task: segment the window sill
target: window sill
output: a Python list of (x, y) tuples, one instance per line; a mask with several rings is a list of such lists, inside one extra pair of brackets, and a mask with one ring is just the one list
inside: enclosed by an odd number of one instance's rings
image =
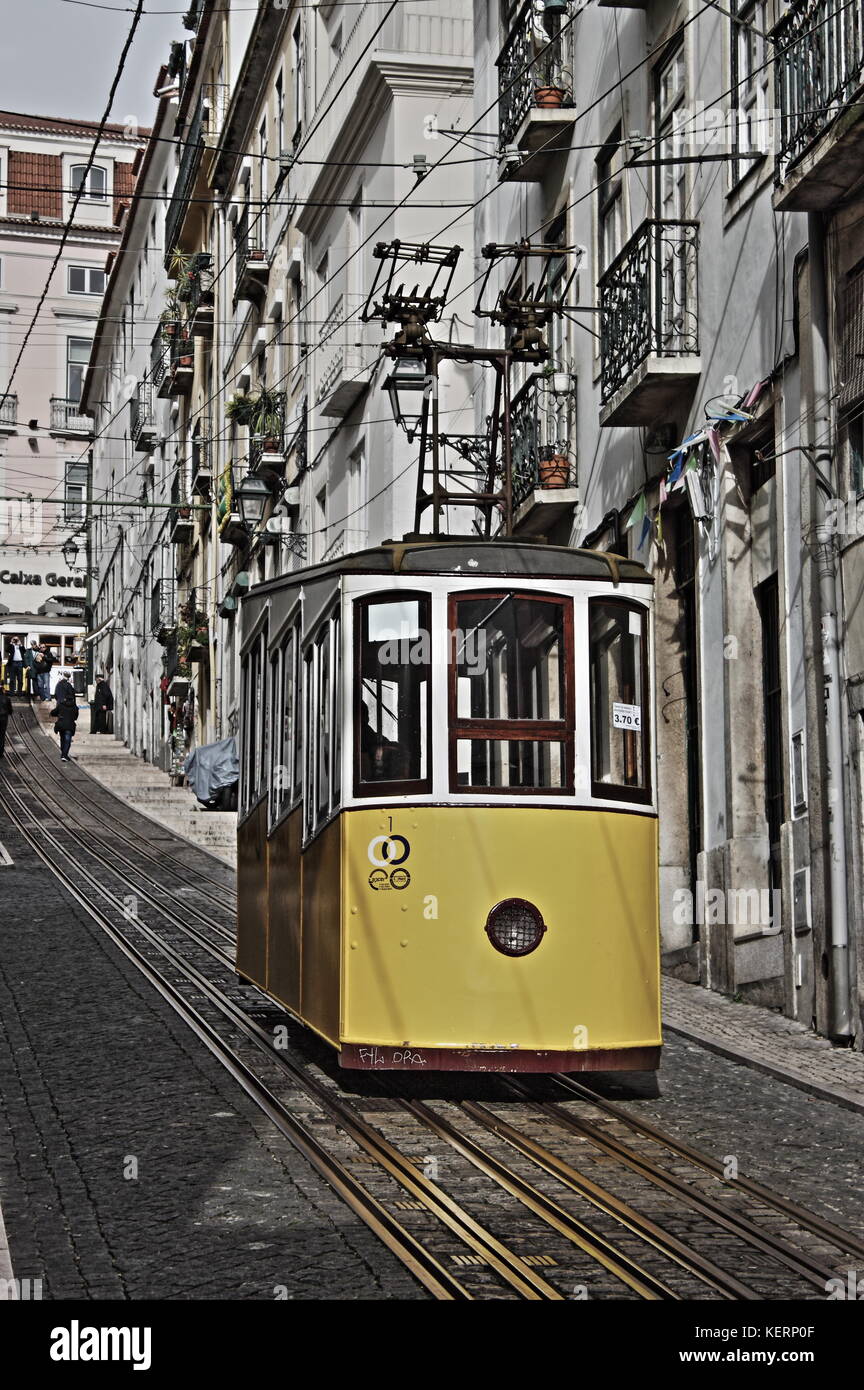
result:
[(729, 226), (771, 179), (773, 166), (767, 154), (763, 153), (758, 160), (754, 160), (748, 170), (725, 195), (725, 204), (723, 218), (724, 229)]

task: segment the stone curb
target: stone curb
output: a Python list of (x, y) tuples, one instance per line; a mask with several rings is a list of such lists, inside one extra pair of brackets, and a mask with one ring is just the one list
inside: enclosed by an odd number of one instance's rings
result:
[(664, 1019), (663, 1026), (665, 1031), (695, 1042), (707, 1050), (767, 1075), (772, 1076), (817, 1098), (829, 1101), (845, 1109), (864, 1114), (864, 1099), (849, 1091), (817, 1084), (799, 1073), (770, 1062), (756, 1058), (689, 1025), (685, 1026), (668, 1022)]

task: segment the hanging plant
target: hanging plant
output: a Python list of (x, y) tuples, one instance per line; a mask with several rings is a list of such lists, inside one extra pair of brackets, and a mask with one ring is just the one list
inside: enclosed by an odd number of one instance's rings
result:
[(227, 401), (225, 408), (226, 418), (239, 425), (247, 426), (251, 425), (254, 407), (254, 398), (241, 394), (237, 394)]

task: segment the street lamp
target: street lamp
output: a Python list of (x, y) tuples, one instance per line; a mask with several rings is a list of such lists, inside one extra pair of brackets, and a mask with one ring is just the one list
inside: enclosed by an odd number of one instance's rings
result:
[(242, 520), (250, 531), (255, 531), (261, 524), (266, 506), (271, 497), (271, 489), (263, 479), (255, 474), (248, 473), (237, 489), (236, 494)]
[(405, 429), (409, 442), (412, 442), (422, 420), (424, 395), (427, 385), (426, 363), (422, 357), (402, 357), (396, 359), (393, 371), (383, 384), (390, 397), (391, 407), (396, 424)]
[(79, 548), (73, 537), (69, 537), (62, 547), (62, 554), (67, 565), (70, 570), (74, 568), (79, 552)]
[(571, 391), (571, 375), (568, 371), (555, 370), (550, 375), (550, 382), (552, 391), (555, 396), (560, 399), (569, 396)]

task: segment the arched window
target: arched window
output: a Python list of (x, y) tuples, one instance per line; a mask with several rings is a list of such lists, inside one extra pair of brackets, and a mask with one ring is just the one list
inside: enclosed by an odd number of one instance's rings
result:
[(88, 170), (86, 164), (71, 166), (71, 189), (73, 196), (84, 185), (83, 197), (92, 200), (104, 200), (107, 195), (107, 170), (100, 166), (94, 166)]

